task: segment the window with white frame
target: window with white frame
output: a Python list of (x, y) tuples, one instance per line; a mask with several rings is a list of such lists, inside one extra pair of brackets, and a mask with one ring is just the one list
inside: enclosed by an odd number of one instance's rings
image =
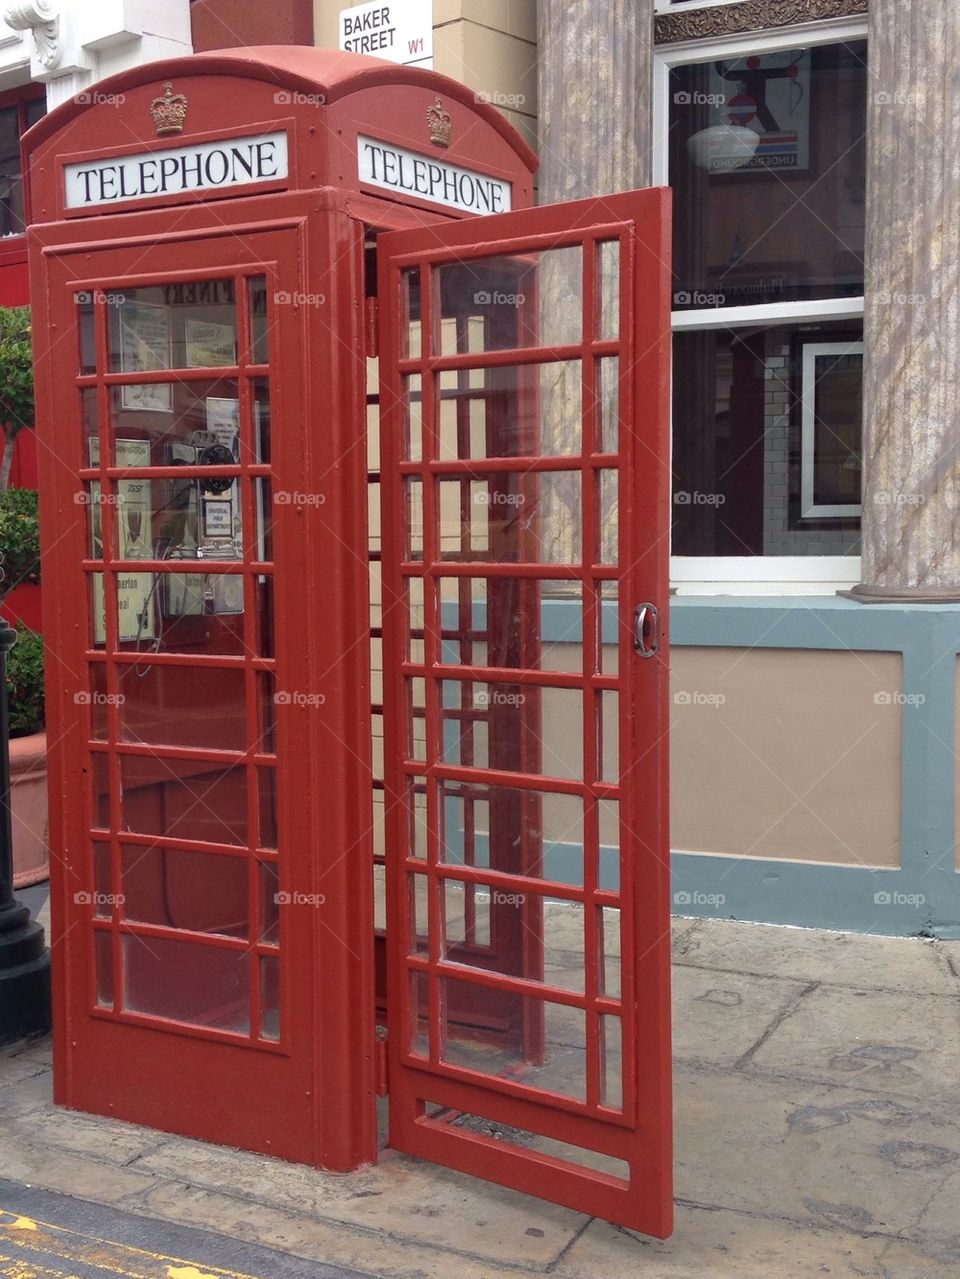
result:
[[(694, 577), (856, 580), (859, 550), (860, 436), (865, 205), (866, 31), (847, 19), (841, 32), (832, 24), (658, 49), (659, 173), (674, 191), (673, 554), (676, 581)], [(799, 573), (788, 569), (792, 557), (813, 557)]]

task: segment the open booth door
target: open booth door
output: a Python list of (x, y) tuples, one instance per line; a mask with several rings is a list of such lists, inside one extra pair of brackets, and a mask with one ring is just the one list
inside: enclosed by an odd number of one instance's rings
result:
[(380, 235), (378, 246), (380, 281), (388, 933), (390, 1144), (399, 1149), (660, 1237), (671, 1230), (671, 1096), (669, 1020), (669, 848), (667, 832), (667, 672), (665, 634), (669, 529), (668, 358), (669, 319), (668, 192), (647, 190)]

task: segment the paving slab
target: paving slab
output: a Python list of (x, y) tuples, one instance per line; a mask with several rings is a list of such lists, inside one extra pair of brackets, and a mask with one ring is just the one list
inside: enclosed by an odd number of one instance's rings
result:
[(98, 1161), (123, 1166), (168, 1140), (167, 1135), (149, 1128), (79, 1112), (53, 1107), (51, 1102), (46, 1108), (34, 1110), (20, 1117), (14, 1115), (8, 1120), (7, 1129), (12, 1140), (20, 1138), (59, 1151), (66, 1151)]
[(38, 1110), (52, 1108), (52, 1076), (49, 1070), (42, 1070), (39, 1074), (25, 1077), (15, 1084), (7, 1084), (0, 1086), (0, 1117), (24, 1115)]
[(896, 938), (707, 919), (674, 955), (676, 963), (727, 971), (739, 971), (858, 988), (960, 996), (960, 982), (951, 970), (942, 944), (918, 938)]
[(676, 966), (673, 973), (673, 1047), (675, 1059), (731, 1067), (758, 1042), (768, 1027), (792, 1009), (808, 988), (804, 982), (763, 978), (752, 975)]
[(947, 1171), (937, 1192), (933, 1195), (920, 1218), (917, 1235), (929, 1252), (943, 1262), (956, 1265), (960, 1274), (960, 1162), (956, 1162)]
[(551, 1264), (589, 1220), (584, 1215), (387, 1150), (375, 1167), (344, 1175), (334, 1175), (272, 1159), (177, 1138), (136, 1162), (136, 1168), (188, 1185), (232, 1194), (263, 1204), (280, 1205), (323, 1219), (432, 1246), (454, 1245), (460, 1251), (495, 1262), (541, 1267)]
[(517, 1279), (518, 1274), (550, 1274), (546, 1266), (532, 1267), (494, 1263), (487, 1259), (473, 1257), (461, 1249), (459, 1222), (447, 1222), (447, 1249), (428, 1248), (400, 1237), (352, 1229), (273, 1206), (258, 1205), (214, 1191), (162, 1182), (140, 1199), (127, 1204), (127, 1210), (175, 1222), (203, 1227), (298, 1256), (357, 1269), (385, 1279), (491, 1279)]
[(699, 1205), (787, 1219), (803, 1224), (891, 1235), (916, 1230), (928, 1203), (952, 1168), (960, 1172), (960, 1111), (948, 1119), (943, 1113), (871, 1094), (807, 1084), (800, 1081), (759, 1079), (723, 1072), (703, 1072), (680, 1067), (676, 1076), (676, 1193), (679, 1199)]
[(15, 1141), (4, 1140), (2, 1150), (2, 1170), (4, 1178), (56, 1191), (103, 1204), (119, 1205), (153, 1187), (157, 1180), (153, 1175), (128, 1168), (120, 1168), (63, 1150), (52, 1151), (47, 1145), (19, 1139)]
[[(580, 1236), (552, 1273), (557, 1279), (826, 1279), (919, 1279), (913, 1270), (887, 1271), (879, 1261), (889, 1242), (881, 1238), (864, 1238), (842, 1231), (802, 1227), (790, 1223), (726, 1211), (711, 1211), (681, 1206), (677, 1212), (675, 1233), (669, 1241), (653, 1241), (595, 1220)], [(904, 1255), (911, 1256), (911, 1248), (904, 1246)]]
[(751, 1068), (842, 1085), (917, 1100), (929, 1106), (940, 1100), (950, 1104), (960, 1095), (960, 1000), (823, 987), (814, 990), (777, 1026), (752, 1058)]
[(0, 1088), (17, 1084), (24, 1080), (49, 1072), (49, 1066), (24, 1054), (0, 1053)]

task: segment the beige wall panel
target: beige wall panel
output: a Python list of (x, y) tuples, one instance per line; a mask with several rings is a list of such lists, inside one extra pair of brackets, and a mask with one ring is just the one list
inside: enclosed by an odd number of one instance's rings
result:
[(671, 766), (671, 844), (674, 849), (754, 857), (895, 867), (900, 861), (900, 791), (902, 659), (899, 654), (837, 651), (679, 647), (672, 649)]

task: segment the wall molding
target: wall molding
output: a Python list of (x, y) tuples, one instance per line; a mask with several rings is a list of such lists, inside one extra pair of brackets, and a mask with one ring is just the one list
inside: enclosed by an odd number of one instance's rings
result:
[(655, 16), (655, 43), (659, 45), (699, 39), (719, 37), (788, 26), (800, 23), (842, 18), (865, 14), (868, 9), (868, 0), (782, 0), (774, 5), (768, 0), (743, 0), (736, 4), (678, 11)]

